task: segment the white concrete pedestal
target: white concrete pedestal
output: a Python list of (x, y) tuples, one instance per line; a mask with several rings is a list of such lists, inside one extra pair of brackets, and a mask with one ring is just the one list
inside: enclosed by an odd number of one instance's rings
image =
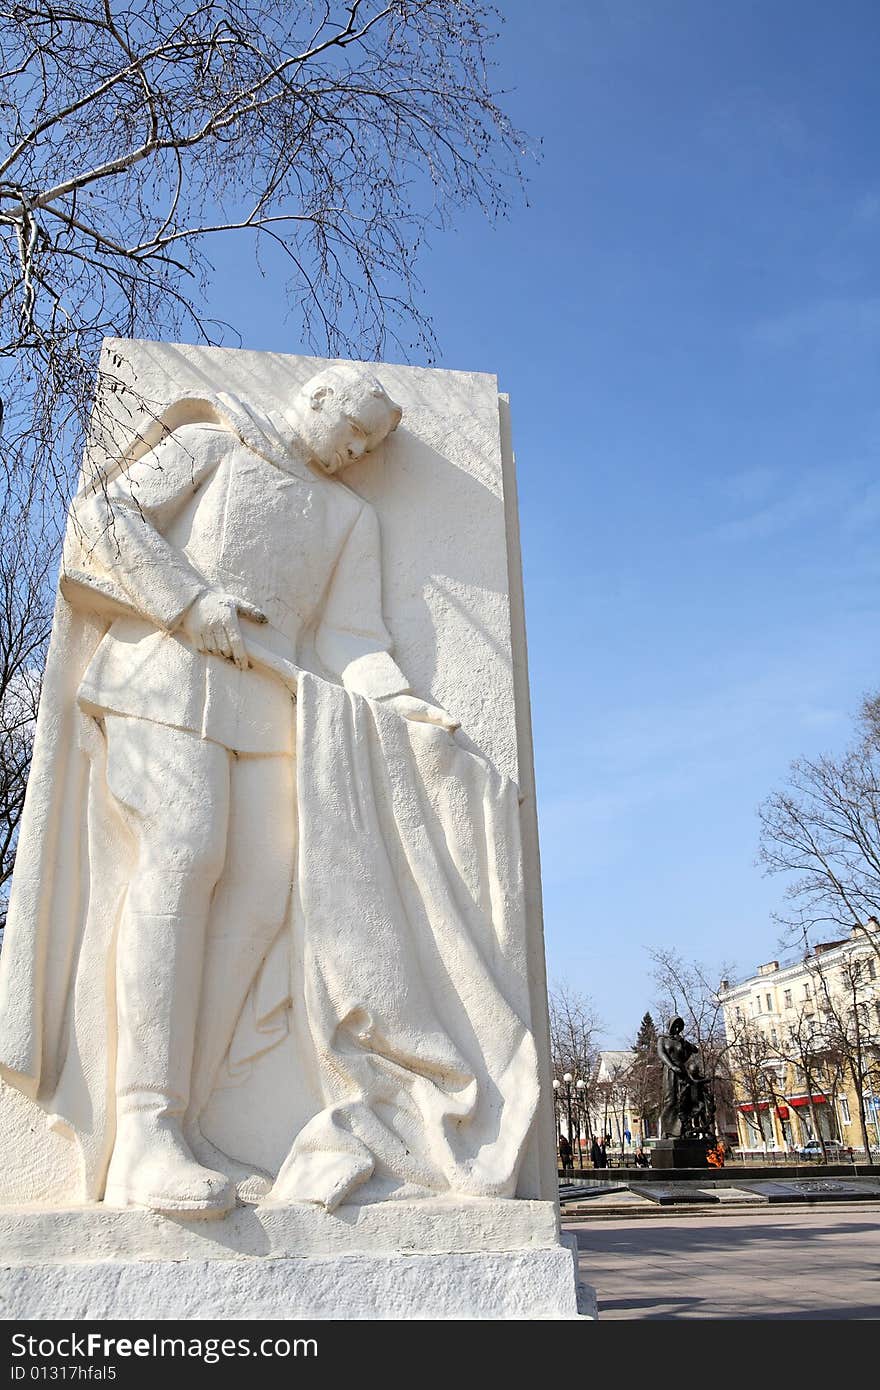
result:
[(0, 1316), (5, 1319), (222, 1319), (226, 1320), (341, 1319), (566, 1319), (595, 1316), (595, 1299), (582, 1287), (579, 1307), (575, 1254), (567, 1238), (560, 1244), (552, 1203), (517, 1200), (464, 1203), (414, 1202), (342, 1207), (332, 1214), (312, 1206), (242, 1207), (220, 1221), (188, 1222), (138, 1209), (116, 1210), (100, 1205), (65, 1208), (8, 1208), (0, 1210)]

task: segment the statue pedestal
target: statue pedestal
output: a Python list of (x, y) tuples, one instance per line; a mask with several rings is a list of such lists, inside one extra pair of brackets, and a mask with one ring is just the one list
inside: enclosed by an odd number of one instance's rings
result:
[(114, 1209), (104, 1206), (0, 1209), (2, 1313), (9, 1320), (118, 1320), (122, 1319), (325, 1320), (562, 1320), (596, 1316), (593, 1291), (578, 1284), (574, 1237), (559, 1237), (554, 1203), (527, 1200), (406, 1202), (342, 1207), (332, 1214), (312, 1205), (243, 1207), (221, 1220), (188, 1222), (141, 1209)]
[(707, 1138), (674, 1138), (659, 1140), (651, 1149), (651, 1169), (692, 1168), (708, 1168), (707, 1154), (717, 1141)]

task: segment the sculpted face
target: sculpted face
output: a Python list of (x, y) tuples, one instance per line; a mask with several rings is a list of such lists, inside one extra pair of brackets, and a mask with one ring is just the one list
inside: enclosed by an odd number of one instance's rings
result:
[(395, 429), (401, 418), (401, 408), (394, 403), (377, 380), (365, 373), (352, 372), (350, 368), (330, 368), (311, 379), (302, 389), (295, 402), (296, 430), (313, 460), (328, 474), (335, 474), (378, 446)]

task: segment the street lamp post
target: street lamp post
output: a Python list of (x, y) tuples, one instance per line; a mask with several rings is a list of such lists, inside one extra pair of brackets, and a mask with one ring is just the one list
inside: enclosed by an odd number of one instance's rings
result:
[(567, 1113), (567, 1134), (570, 1145), (572, 1143), (573, 1133), (572, 1117), (571, 1096), (571, 1085), (573, 1078), (571, 1072), (566, 1072), (563, 1076), (563, 1082), (565, 1086), (566, 1105)]
[[(586, 1111), (586, 1081), (582, 1078), (577, 1078), (576, 1085), (578, 1107), (578, 1145), (581, 1170), (584, 1165), (584, 1148), (586, 1144), (587, 1134)], [(583, 1114), (583, 1125), (584, 1147), (582, 1147), (580, 1138), (581, 1130), (581, 1114)]]
[[(871, 1114), (873, 1126), (875, 1133), (875, 1142), (880, 1149), (880, 1095), (873, 1093), (864, 1095), (866, 1113)], [(873, 1163), (870, 1140), (868, 1140), (868, 1152), (866, 1156), (868, 1163)]]
[(580, 1077), (576, 1079), (571, 1072), (565, 1072), (561, 1080), (555, 1077), (552, 1082), (558, 1148), (562, 1132), (563, 1114), (565, 1118), (567, 1138), (574, 1154), (574, 1144), (577, 1144), (580, 1169), (584, 1166), (583, 1151), (581, 1144), (581, 1122), (583, 1117), (583, 1130), (585, 1141), (589, 1130), (589, 1119), (586, 1094), (586, 1081)]

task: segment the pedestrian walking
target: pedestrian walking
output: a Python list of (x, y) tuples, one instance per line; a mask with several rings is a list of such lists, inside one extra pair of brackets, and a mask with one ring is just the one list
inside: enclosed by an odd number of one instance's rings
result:
[(563, 1134), (559, 1140), (559, 1153), (560, 1161), (563, 1173), (567, 1174), (573, 1171), (571, 1144), (567, 1136)]

